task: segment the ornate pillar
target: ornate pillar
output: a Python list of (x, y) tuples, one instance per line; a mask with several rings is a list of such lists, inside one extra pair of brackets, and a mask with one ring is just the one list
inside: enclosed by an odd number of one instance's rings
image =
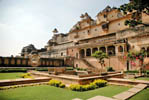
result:
[(84, 49), (84, 57), (86, 57), (86, 49)]
[(116, 45), (115, 48), (115, 55), (118, 55), (119, 51), (118, 53), (118, 45)]
[(105, 46), (106, 53), (108, 56), (108, 46)]
[(123, 47), (123, 56), (125, 52), (125, 45), (121, 46)]
[(99, 48), (101, 47), (97, 47), (97, 48), (99, 52)]
[(93, 50), (92, 49), (94, 48), (90, 48), (91, 54), (92, 56), (92, 52)]

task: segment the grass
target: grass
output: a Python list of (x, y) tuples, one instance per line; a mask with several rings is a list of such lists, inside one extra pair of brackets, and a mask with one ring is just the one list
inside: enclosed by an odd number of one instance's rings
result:
[(135, 79), (139, 80), (145, 80), (149, 81), (149, 77), (140, 77)]
[(20, 74), (21, 76), (22, 72), (16, 72), (14, 73), (0, 73), (0, 80), (11, 79), (15, 79), (20, 78)]
[(99, 95), (110, 97), (111, 97), (121, 92), (125, 91), (129, 89), (129, 87), (119, 86), (111, 85), (101, 88), (89, 91), (83, 92), (79, 92), (73, 91), (66, 89), (59, 88), (46, 85), (44, 85), (40, 86), (24, 87), (20, 88), (12, 89), (0, 91), (0, 100), (70, 100), (75, 98), (79, 98), (85, 100), (92, 97)]
[(149, 88), (145, 89), (131, 98), (128, 100), (149, 100)]

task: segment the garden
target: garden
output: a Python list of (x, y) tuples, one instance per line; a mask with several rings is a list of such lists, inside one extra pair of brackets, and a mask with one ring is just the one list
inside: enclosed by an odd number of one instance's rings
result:
[(21, 97), (21, 100), (70, 100), (75, 98), (79, 98), (85, 100), (94, 96), (100, 95), (104, 96), (111, 97), (115, 95), (124, 91), (128, 90), (130, 87), (121, 86), (109, 85), (105, 87), (100, 88), (93, 90), (83, 92), (73, 91), (69, 90), (71, 89), (65, 88), (58, 88), (53, 86), (45, 85), (42, 85), (38, 86), (33, 86), (17, 88), (13, 89), (3, 90), (0, 91), (0, 96), (1, 100), (20, 100)]

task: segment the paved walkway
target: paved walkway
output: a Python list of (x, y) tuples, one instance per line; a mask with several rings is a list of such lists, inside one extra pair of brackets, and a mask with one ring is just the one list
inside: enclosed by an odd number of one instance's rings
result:
[(114, 96), (112, 97), (119, 100), (125, 100), (133, 96), (144, 89), (145, 88), (148, 86), (145, 84), (139, 84), (135, 86), (127, 91), (121, 93)]
[(108, 98), (110, 97), (100, 96), (97, 96), (93, 97), (87, 100), (115, 100), (117, 99)]

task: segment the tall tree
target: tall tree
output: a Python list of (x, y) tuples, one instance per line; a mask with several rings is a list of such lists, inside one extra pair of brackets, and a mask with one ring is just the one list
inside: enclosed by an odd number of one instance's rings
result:
[(134, 27), (140, 24), (142, 24), (146, 26), (149, 26), (149, 24), (147, 24), (143, 23), (141, 19), (142, 17), (142, 13), (144, 13), (148, 15), (149, 15), (149, 4), (148, 0), (130, 0), (130, 3), (126, 4), (120, 6), (119, 10), (121, 10), (125, 15), (129, 13), (132, 13), (131, 18), (130, 20), (126, 20), (125, 23), (125, 25), (129, 25), (130, 27)]
[(92, 58), (93, 57), (97, 58), (99, 62), (101, 64), (102, 70), (105, 64), (105, 58), (108, 58), (107, 54), (103, 52), (100, 50), (98, 51), (96, 51), (96, 52), (92, 54)]

